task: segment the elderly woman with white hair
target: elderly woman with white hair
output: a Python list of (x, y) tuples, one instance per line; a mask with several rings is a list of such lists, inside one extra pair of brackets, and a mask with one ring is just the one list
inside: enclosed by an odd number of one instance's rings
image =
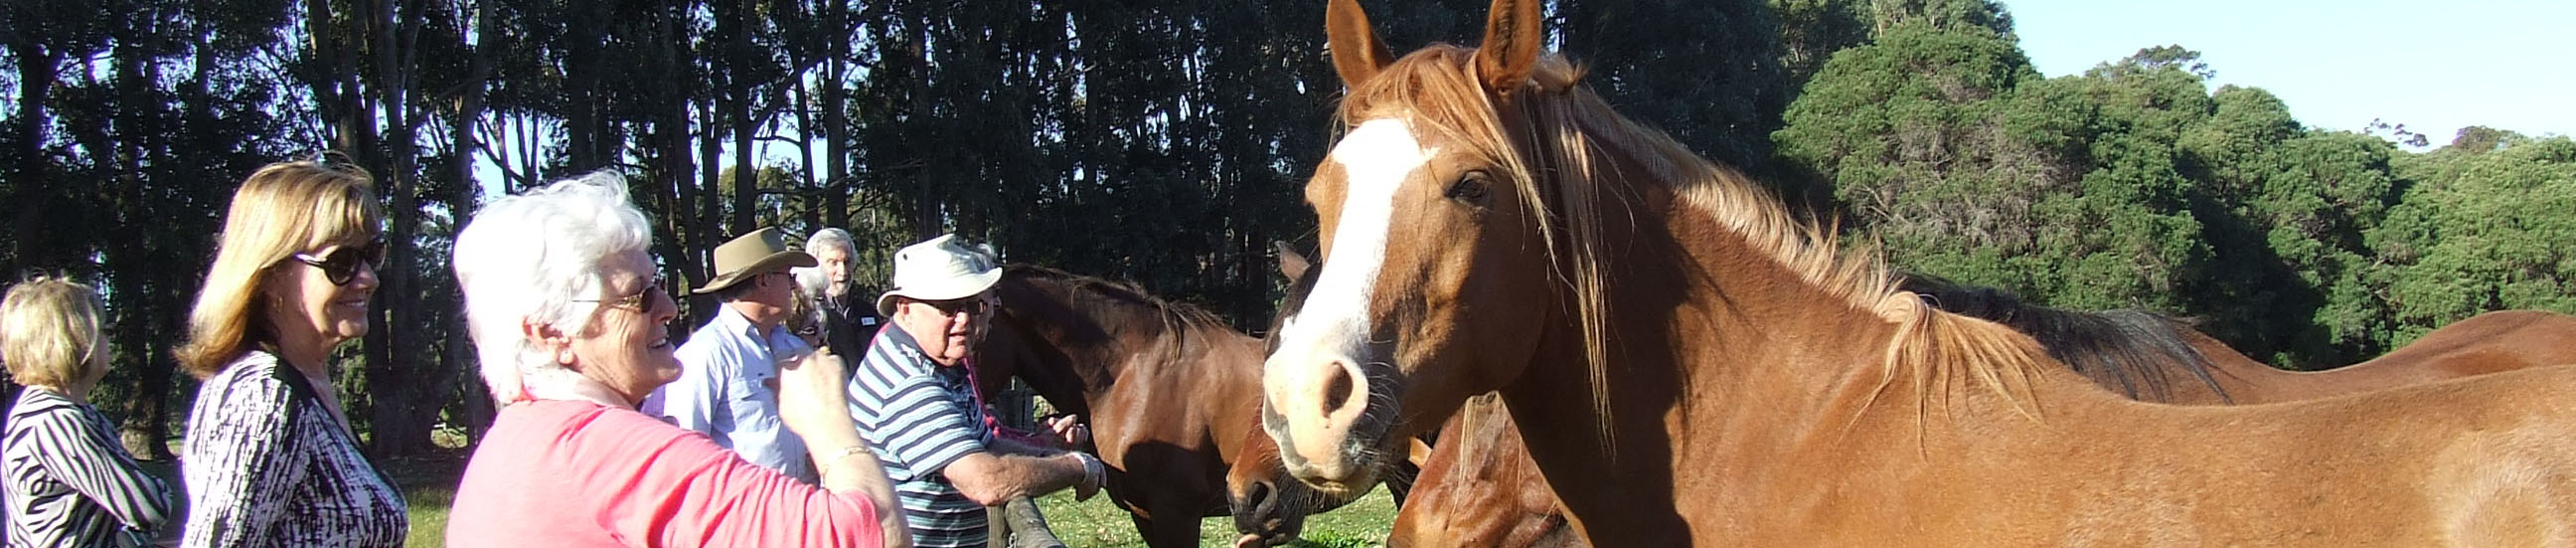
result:
[(808, 442), (821, 487), (745, 460), (701, 434), (662, 422), (634, 409), (645, 396), (679, 376), (680, 368), (667, 327), (678, 307), (657, 276), (645, 215), (628, 203), (626, 186), (619, 176), (600, 172), (487, 204), (457, 237), (453, 258), (483, 374), (502, 409), (467, 466), (448, 519), (448, 546), (910, 546), (901, 512), (885, 474), (842, 407), (840, 358), (823, 352), (782, 367), (779, 394), (784, 421)]

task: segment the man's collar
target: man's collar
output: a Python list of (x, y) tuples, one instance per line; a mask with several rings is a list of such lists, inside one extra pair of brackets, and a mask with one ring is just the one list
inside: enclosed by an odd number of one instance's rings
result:
[(712, 322), (726, 333), (738, 334), (758, 340), (765, 336), (748, 317), (728, 303), (718, 306), (719, 310)]

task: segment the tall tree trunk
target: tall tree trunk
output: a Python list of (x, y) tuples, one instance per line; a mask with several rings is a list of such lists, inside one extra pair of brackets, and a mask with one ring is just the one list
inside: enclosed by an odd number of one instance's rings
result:
[[(492, 42), (497, 31), (492, 14), (492, 0), (472, 0), (475, 41), (471, 48), (467, 79), (459, 86), (460, 94), (450, 134), (454, 182), (448, 200), (454, 216), (453, 229), (460, 230), (469, 223), (478, 201), (479, 183), (472, 167), (476, 152), (484, 147), (472, 129), (483, 118), (486, 107), (485, 97), (492, 72)], [(493, 401), (479, 383), (465, 382), (474, 388), (460, 391), (463, 401), (461, 422), (466, 426), (469, 443), (478, 442), (496, 414)], [(442, 354), (442, 369), (453, 372), (467, 368), (475, 349), (463, 334), (471, 333), (464, 314), (451, 314)], [(449, 374), (448, 378), (466, 381), (473, 375)]]
[[(721, 210), (724, 202), (720, 187), (720, 169), (724, 162), (717, 132), (720, 127), (719, 100), (714, 98), (714, 90), (710, 89), (698, 106), (700, 179), (693, 189), (697, 194), (696, 222), (698, 233), (707, 236), (707, 240), (687, 250), (686, 265), (693, 268), (711, 269), (711, 254), (715, 239), (723, 237)], [(700, 325), (713, 316), (713, 299), (702, 296), (682, 296), (689, 301), (689, 313), (679, 318), (687, 325)], [(711, 271), (701, 270), (690, 286), (695, 287), (703, 284), (715, 275)]]
[[(47, 174), (49, 161), (44, 154), (45, 130), (50, 114), (47, 110), (48, 93), (56, 81), (60, 61), (26, 36), (10, 42), (10, 48), (18, 64), (19, 107), (15, 130), (21, 150), (16, 152), (19, 162), (16, 178), (8, 187), (12, 191), (7, 197), (15, 202), (10, 221), (12, 248), (4, 258), (17, 264), (0, 263), (0, 269), (11, 272), (20, 271), (22, 266), (51, 264), (42, 260), (48, 255), (41, 239), (33, 237), (42, 229), (44, 205), (50, 202), (46, 197), (53, 194)], [(14, 382), (9, 399), (14, 402)]]
[(608, 150), (612, 148), (603, 129), (606, 122), (599, 106), (603, 101), (601, 84), (603, 72), (612, 69), (601, 66), (601, 22), (609, 19), (600, 6), (607, 2), (572, 2), (567, 4), (575, 12), (573, 21), (565, 26), (569, 31), (566, 41), (565, 78), (566, 108), (564, 128), (570, 170), (577, 173), (609, 166), (613, 159)]
[[(440, 326), (424, 320), (423, 300), (417, 272), (417, 232), (419, 225), (418, 143), (412, 109), (421, 15), (417, 0), (373, 0), (365, 29), (374, 46), (375, 90), (384, 126), (383, 146), (369, 149), (379, 159), (378, 185), (387, 202), (388, 222), (381, 240), (389, 247), (388, 264), (379, 269), (378, 309), (369, 338), (366, 382), (371, 405), (370, 450), (377, 457), (417, 454), (431, 449), (428, 419), (421, 409), (436, 410), (425, 402), (446, 396), (437, 392), (443, 360), (421, 363), (426, 340)], [(372, 127), (375, 119), (358, 122)]]
[(825, 155), (830, 168), (822, 177), (822, 225), (845, 228), (850, 225), (849, 198), (854, 186), (850, 183), (852, 156), (851, 145), (852, 133), (846, 110), (847, 96), (846, 75), (851, 52), (850, 47), (855, 28), (846, 0), (825, 0), (823, 4), (825, 28), (828, 35), (822, 67), (820, 108), (822, 112)]
[(727, 18), (733, 28), (727, 49), (727, 91), (725, 95), (731, 103), (727, 107), (733, 138), (733, 167), (736, 179), (728, 225), (728, 236), (749, 233), (755, 226), (754, 215), (759, 186), (759, 172), (752, 164), (752, 147), (755, 131), (751, 114), (756, 85), (749, 75), (753, 63), (762, 62), (755, 58), (751, 43), (755, 0), (737, 0), (738, 4)]
[[(657, 22), (662, 37), (656, 51), (654, 72), (660, 80), (673, 82), (676, 89), (653, 96), (661, 99), (652, 122), (657, 132), (650, 144), (656, 151), (652, 197), (659, 205), (658, 214), (666, 233), (671, 236), (659, 242), (657, 251), (676, 272), (676, 278), (691, 287), (705, 279), (704, 266), (688, 250), (701, 248), (706, 235), (702, 228), (701, 199), (698, 168), (701, 164), (694, 149), (692, 107), (701, 90), (700, 79), (688, 76), (694, 61), (681, 47), (687, 35), (686, 20), (676, 9), (660, 12)], [(711, 177), (705, 184), (713, 185)]]
[[(113, 51), (113, 95), (109, 127), (91, 150), (101, 153), (96, 159), (115, 173), (112, 186), (91, 190), (100, 194), (94, 203), (105, 205), (107, 220), (126, 226), (141, 226), (149, 222), (144, 206), (146, 163), (142, 156), (156, 150), (167, 150), (167, 125), (146, 114), (144, 105), (156, 99), (148, 88), (160, 80), (159, 64), (139, 46), (121, 42)], [(123, 308), (134, 308), (137, 313), (118, 318), (118, 329), (129, 337), (147, 337), (152, 332), (147, 323), (154, 306), (143, 302), (150, 294), (146, 284), (149, 270), (144, 240), (137, 238), (110, 239), (101, 249), (108, 290)], [(167, 455), (166, 447), (154, 451), (159, 438), (145, 440), (119, 440), (128, 443), (143, 441), (135, 454)], [(126, 366), (142, 368), (156, 356), (129, 356)], [(151, 343), (129, 339), (126, 348), (139, 350), (151, 348)], [(130, 400), (155, 400), (143, 393)], [(156, 32), (161, 29), (137, 29), (138, 34)], [(136, 415), (129, 415), (129, 422), (135, 422)]]
[[(910, 114), (916, 128), (930, 127), (933, 112), (930, 83), (933, 77), (930, 59), (933, 54), (930, 49), (928, 18), (917, 18), (907, 22), (912, 25), (909, 45), (912, 49), (904, 62), (911, 65), (913, 80), (910, 92)], [(937, 178), (943, 171), (934, 169), (913, 170), (916, 180), (912, 218), (908, 219), (912, 236), (909, 241), (921, 241), (942, 233), (947, 229), (942, 221), (942, 200)], [(939, 144), (917, 145), (907, 147), (917, 153), (936, 149)]]

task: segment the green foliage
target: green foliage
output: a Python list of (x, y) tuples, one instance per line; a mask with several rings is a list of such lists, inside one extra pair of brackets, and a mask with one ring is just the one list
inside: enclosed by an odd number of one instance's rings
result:
[(1853, 215), (1884, 242), (1895, 265), (1969, 282), (2014, 288), (2045, 302), (2087, 307), (2146, 306), (2174, 308), (2174, 289), (2206, 261), (2208, 250), (2198, 240), (2201, 224), (2184, 210), (2189, 182), (2176, 175), (2172, 145), (2178, 114), (2171, 84), (2198, 81), (2165, 79), (2143, 87), (2125, 78), (2039, 79), (2011, 41), (1984, 28), (1948, 29), (1909, 23), (1881, 34), (1876, 43), (1838, 53), (1787, 112), (1788, 127), (1774, 135), (1783, 156), (1826, 177)]
[(1918, 26), (1946, 30), (1982, 30), (2010, 41), (2015, 41), (2011, 16), (2000, 3), (1990, 0), (1871, 0), (1867, 6), (1877, 34), (1884, 35), (1892, 30), (1908, 26)]
[(2576, 176), (2576, 141), (2564, 136), (2540, 139), (2512, 136), (2490, 152), (2448, 149), (2406, 158), (2397, 165), (2400, 177), (2413, 185), (2373, 237), (2380, 257), (2398, 268), (2385, 276), (2386, 294), (2396, 326), (2389, 341), (2409, 340), (2435, 327), (2486, 311), (2520, 307), (2576, 313), (2576, 257), (2565, 245), (2576, 237)]
[(1793, 90), (1802, 89), (1807, 81), (1822, 68), (1835, 52), (1868, 42), (1872, 29), (1869, 11), (1870, 2), (1863, 0), (1772, 0), (1770, 5), (1775, 16), (1780, 22), (1780, 63), (1788, 87)]
[(2567, 139), (2536, 140), (2477, 126), (2462, 131), (2450, 147), (2423, 155), (2405, 153), (2375, 135), (2311, 130), (2297, 122), (2278, 98), (2255, 87), (2206, 88), (2214, 71), (2193, 51), (2174, 45), (2147, 48), (2074, 77), (2038, 79), (2004, 33), (1938, 14), (1965, 8), (1879, 4), (1881, 28), (1874, 43), (1836, 53), (1786, 113), (1787, 127), (1774, 134), (1780, 156), (1831, 183), (1843, 208), (1885, 246), (1897, 266), (1972, 283), (2004, 286), (2051, 305), (2081, 308), (2141, 307), (2203, 318), (2202, 327), (2253, 356), (2294, 367), (2327, 367), (2368, 359), (2437, 326), (2485, 311), (2510, 308), (2569, 309), (2569, 259), (2554, 246), (2575, 233)]

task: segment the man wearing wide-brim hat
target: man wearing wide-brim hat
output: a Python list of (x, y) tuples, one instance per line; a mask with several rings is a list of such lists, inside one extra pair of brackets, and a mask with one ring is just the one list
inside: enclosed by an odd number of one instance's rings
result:
[(643, 409), (666, 417), (677, 425), (701, 432), (750, 461), (812, 482), (816, 480), (803, 441), (785, 427), (779, 416), (776, 386), (781, 361), (801, 358), (812, 349), (782, 327), (794, 298), (789, 269), (818, 264), (809, 254), (789, 248), (782, 233), (773, 228), (762, 228), (724, 243), (713, 252), (713, 276), (690, 292), (713, 297), (720, 303), (712, 320), (691, 334), (676, 353), (684, 369), (678, 379), (655, 392)]
[[(985, 544), (988, 519), (983, 507), (1072, 487), (1081, 499), (1095, 493), (1107, 476), (1101, 462), (1085, 453), (1048, 451), (994, 436), (965, 369), (967, 351), (994, 308), (992, 291), (1003, 275), (989, 249), (959, 244), (953, 235), (944, 235), (903, 248), (894, 254), (891, 287), (876, 303), (888, 320), (853, 371), (849, 388), (853, 418), (897, 485), (917, 546), (976, 546)], [(1063, 430), (1072, 446), (1081, 446), (1088, 434)]]

